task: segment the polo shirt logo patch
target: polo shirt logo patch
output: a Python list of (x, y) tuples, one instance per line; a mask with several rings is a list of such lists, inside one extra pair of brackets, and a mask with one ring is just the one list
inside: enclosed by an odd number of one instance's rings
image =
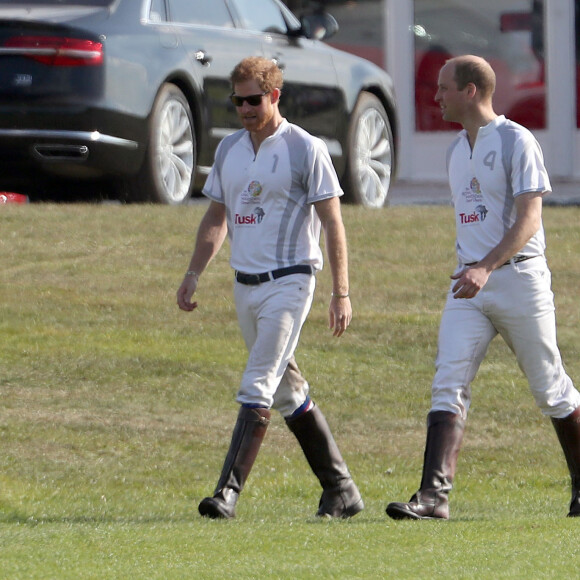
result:
[(259, 203), (260, 198), (263, 188), (260, 182), (256, 180), (252, 180), (248, 185), (245, 191), (242, 192), (242, 203), (246, 204), (253, 203)]
[(480, 194), (481, 190), (479, 182), (476, 177), (473, 177), (470, 183), (470, 189), (472, 192)]
[(473, 177), (470, 182), (468, 187), (464, 187), (463, 196), (466, 202), (471, 203), (481, 203), (483, 200), (480, 184), (477, 178)]
[(488, 211), (484, 204), (482, 204), (477, 206), (473, 212), (469, 214), (463, 213), (459, 213), (460, 223), (463, 224), (468, 224), (479, 223), (485, 221)]
[(258, 207), (249, 215), (243, 215), (236, 213), (235, 216), (235, 225), (254, 226), (259, 224), (262, 222), (265, 215), (264, 208)]

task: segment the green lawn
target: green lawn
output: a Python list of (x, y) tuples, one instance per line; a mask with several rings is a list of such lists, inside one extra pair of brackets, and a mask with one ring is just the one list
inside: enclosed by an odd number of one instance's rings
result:
[[(246, 356), (235, 318), (227, 247), (202, 277), (198, 293), (199, 310), (189, 315), (178, 310), (174, 296), (187, 265), (204, 204), (187, 207), (34, 204), (0, 207), (0, 579), (131, 578), (237, 578), (565, 578), (578, 576), (580, 521), (567, 518), (569, 478), (551, 423), (539, 413), (512, 356), (500, 339), (495, 341), (474, 385), (474, 400), (451, 498), (450, 522), (394, 522), (384, 512), (387, 502), (407, 500), (419, 484), (439, 316), (454, 263), (452, 210), (448, 207), (395, 207), (375, 212), (347, 205), (343, 210), (349, 238), (354, 321), (345, 336), (335, 340), (327, 327), (327, 306), (331, 289), (328, 268), (319, 276), (317, 295), (296, 356), (312, 388), (312, 395), (326, 415), (366, 503), (366, 510), (350, 521), (327, 521), (314, 518), (321, 489), (282, 419), (275, 415), (233, 521), (208, 521), (197, 516), (197, 502), (214, 490), (237, 413), (235, 394)], [(560, 347), (569, 373), (580, 384), (579, 340), (580, 209), (548, 207), (544, 212), (557, 308)]]

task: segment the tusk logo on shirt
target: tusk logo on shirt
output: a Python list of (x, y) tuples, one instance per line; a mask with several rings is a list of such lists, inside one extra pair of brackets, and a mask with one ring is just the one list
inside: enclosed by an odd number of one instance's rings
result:
[(243, 215), (235, 213), (234, 221), (235, 225), (252, 226), (258, 225), (262, 222), (265, 215), (264, 208), (258, 207), (249, 215)]
[(459, 219), (461, 224), (467, 224), (480, 223), (485, 221), (488, 211), (484, 204), (479, 204), (471, 214), (464, 213), (459, 213)]

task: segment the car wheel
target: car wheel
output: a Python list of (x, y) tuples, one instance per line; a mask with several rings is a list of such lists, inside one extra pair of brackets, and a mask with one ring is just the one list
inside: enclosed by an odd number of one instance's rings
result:
[(386, 204), (391, 182), (391, 177), (394, 161), (393, 136), (389, 118), (380, 100), (374, 95), (364, 91), (360, 96), (351, 116), (348, 139), (347, 165), (345, 176), (344, 188), (348, 199), (358, 204), (371, 208), (379, 208)]
[(196, 154), (196, 147), (192, 113), (187, 100), (179, 88), (171, 84), (165, 84), (158, 93), (150, 117), (149, 140), (143, 165), (132, 187), (132, 199), (171, 205), (183, 204), (192, 195)]

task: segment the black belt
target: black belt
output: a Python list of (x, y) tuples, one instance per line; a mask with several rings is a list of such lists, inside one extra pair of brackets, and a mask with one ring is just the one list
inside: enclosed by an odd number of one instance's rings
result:
[(235, 273), (236, 281), (242, 284), (249, 285), (257, 285), (269, 281), (293, 274), (313, 274), (313, 268), (309, 265), (297, 265), (293, 266), (282, 268), (267, 272), (256, 274), (248, 274), (237, 271)]
[[(508, 265), (511, 263), (517, 263), (525, 261), (534, 258), (539, 257), (539, 255), (529, 256), (520, 255), (518, 256), (516, 255), (510, 260), (501, 265), (504, 266)], [(466, 266), (472, 266), (478, 263), (479, 262), (471, 262), (473, 263), (468, 263), (464, 265)]]

